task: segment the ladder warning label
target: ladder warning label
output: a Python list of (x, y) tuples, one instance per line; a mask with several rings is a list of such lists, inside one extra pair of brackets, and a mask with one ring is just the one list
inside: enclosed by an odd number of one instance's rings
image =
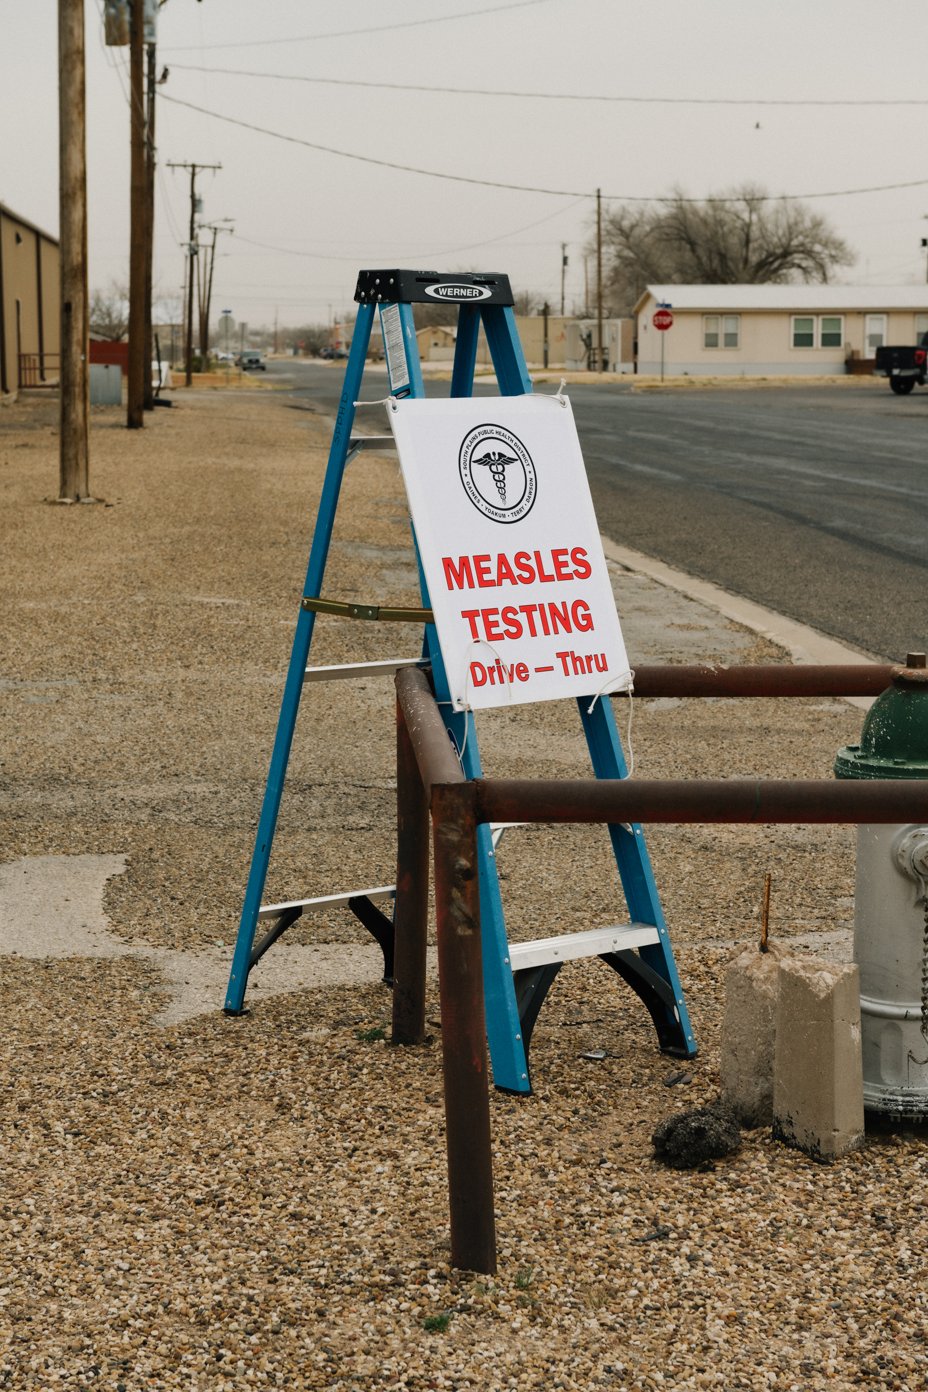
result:
[(395, 305), (388, 305), (380, 310), (380, 316), (388, 371), (392, 392), (409, 385), (410, 380), (407, 356), (399, 308)]
[(388, 413), (396, 441), (452, 699), (459, 708), (475, 708), (608, 693), (630, 687), (631, 674), (572, 413), (565, 399), (527, 395), (490, 401), (471, 398), (447, 401), (402, 400)]

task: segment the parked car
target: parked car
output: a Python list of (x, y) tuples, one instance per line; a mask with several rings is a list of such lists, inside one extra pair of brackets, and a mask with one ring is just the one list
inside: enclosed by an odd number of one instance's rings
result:
[(244, 371), (255, 370), (266, 370), (266, 364), (263, 354), (257, 350), (245, 350), (239, 355), (238, 364)]
[(874, 374), (888, 377), (891, 390), (897, 394), (909, 394), (917, 384), (924, 385), (928, 379), (928, 333), (925, 333), (918, 346), (885, 346), (876, 348)]

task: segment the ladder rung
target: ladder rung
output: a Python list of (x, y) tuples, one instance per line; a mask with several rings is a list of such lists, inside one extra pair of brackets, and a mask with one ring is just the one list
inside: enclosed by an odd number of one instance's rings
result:
[(362, 435), (351, 435), (349, 442), (349, 452), (354, 452), (365, 449), (390, 450), (395, 450), (395, 440), (392, 434)]
[(313, 667), (306, 667), (304, 674), (304, 681), (325, 681), (366, 677), (393, 676), (398, 671), (407, 667), (426, 667), (430, 665), (428, 659), (402, 658), (401, 659), (372, 661), (350, 664)]
[(526, 826), (531, 824), (521, 822), (504, 822), (491, 824), (490, 827), (492, 838), (492, 844), (494, 851), (500, 843), (504, 834), (507, 830)]
[(364, 889), (343, 893), (261, 906), (258, 915), (259, 919), (278, 917), (290, 910), (299, 909), (303, 912), (321, 911), (329, 908), (348, 904), (351, 899), (364, 897), (374, 902), (392, 900), (395, 896), (395, 886), (381, 886), (374, 888)]
[(510, 962), (513, 971), (521, 970), (561, 961), (591, 957), (658, 943), (660, 934), (654, 925), (633, 923), (546, 938), (509, 946)]

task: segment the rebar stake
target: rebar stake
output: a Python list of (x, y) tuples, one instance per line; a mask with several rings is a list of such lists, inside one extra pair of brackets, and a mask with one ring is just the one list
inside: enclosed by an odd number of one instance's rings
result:
[(767, 953), (769, 949), (768, 942), (769, 915), (772, 877), (770, 871), (765, 874), (762, 914), (761, 935), (759, 950), (763, 953)]

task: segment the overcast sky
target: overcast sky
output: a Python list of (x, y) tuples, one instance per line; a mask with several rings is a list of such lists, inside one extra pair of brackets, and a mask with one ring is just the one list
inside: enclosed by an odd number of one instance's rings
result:
[[(220, 236), (212, 305), (254, 325), (324, 322), (350, 309), (357, 269), (376, 266), (505, 271), (516, 289), (536, 292), (560, 308), (562, 242), (567, 245), (566, 309), (583, 300), (585, 249), (599, 187), (605, 199), (661, 196), (677, 185), (699, 197), (753, 180), (771, 193), (805, 196), (851, 244), (859, 259), (840, 279), (869, 285), (925, 283), (928, 228), (928, 172), (920, 155), (928, 112), (924, 75), (928, 17), (923, 6), (890, 7), (867, 0), (662, 0), (661, 5), (629, 0), (413, 0), (391, 5), (368, 0), (167, 0), (159, 14), (158, 57), (169, 69), (157, 107), (156, 295), (179, 297), (189, 214), (189, 175), (168, 162), (222, 165), (198, 177), (203, 220), (234, 219), (234, 234)], [(53, 0), (0, 0), (0, 202), (53, 234), (57, 233), (57, 7)], [(103, 46), (103, 0), (86, 0), (87, 46), (90, 286), (128, 280), (129, 177), (128, 50)], [(377, 161), (415, 167), (420, 173), (382, 167)], [(387, 83), (434, 90), (390, 90)]]

